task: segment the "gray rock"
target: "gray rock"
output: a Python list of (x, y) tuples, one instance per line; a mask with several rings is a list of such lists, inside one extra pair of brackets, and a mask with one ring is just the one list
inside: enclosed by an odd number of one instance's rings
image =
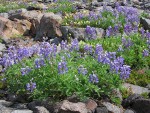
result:
[(150, 99), (145, 99), (141, 96), (137, 94), (134, 94), (130, 96), (126, 99), (122, 101), (122, 105), (124, 108), (128, 108), (132, 109), (137, 113), (150, 113)]
[(36, 106), (34, 110), (34, 113), (49, 113), (49, 112), (45, 107), (41, 106)]
[(129, 109), (127, 109), (127, 111), (126, 109), (124, 113), (135, 113), (133, 110)]
[(0, 43), (0, 51), (3, 51), (5, 48), (6, 50), (6, 48), (5, 44)]
[(109, 113), (107, 108), (105, 107), (97, 107), (95, 111), (95, 113)]
[(114, 105), (108, 102), (103, 102), (102, 104), (107, 108), (109, 112), (114, 113), (123, 113), (123, 110), (117, 106)]
[(36, 33), (35, 41), (36, 40), (42, 40), (43, 37), (53, 38), (57, 37), (61, 37), (62, 35), (61, 31), (60, 30), (60, 25), (62, 21), (62, 20), (61, 16), (57, 15), (56, 15), (53, 13), (45, 13), (41, 19), (40, 24)]
[(142, 27), (146, 30), (150, 30), (150, 19), (147, 19), (143, 17), (141, 18), (140, 19), (140, 23), (144, 26)]
[(9, 16), (9, 14), (7, 13), (0, 13), (0, 17), (1, 16), (5, 18), (8, 18)]
[(141, 87), (136, 85), (133, 85), (128, 83), (124, 83), (123, 86), (128, 89), (131, 89), (132, 92), (136, 94), (149, 93), (150, 91), (149, 89), (148, 91), (148, 88)]
[[(29, 110), (25, 109), (27, 110), (15, 110), (10, 113), (33, 113), (33, 111)], [(44, 112), (43, 111), (43, 113), (44, 113)]]
[[(62, 26), (61, 29), (62, 34), (63, 34), (62, 38), (64, 39), (68, 39), (68, 37), (73, 38), (73, 39), (76, 38), (80, 40), (89, 40), (90, 38), (85, 31), (85, 28), (75, 28), (68, 26)], [(98, 38), (102, 38), (104, 36), (104, 32), (105, 32), (103, 29), (99, 28), (95, 28), (96, 32), (96, 37)]]
[(62, 39), (60, 38), (55, 37), (55, 38), (50, 40), (50, 43), (55, 44), (57, 45), (61, 43)]

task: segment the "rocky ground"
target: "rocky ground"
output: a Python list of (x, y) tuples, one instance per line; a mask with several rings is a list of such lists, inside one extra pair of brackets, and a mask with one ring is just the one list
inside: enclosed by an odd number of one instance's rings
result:
[[(84, 39), (86, 36), (85, 32), (85, 28), (74, 28), (70, 26), (61, 26), (62, 19), (65, 15), (60, 13), (56, 14), (52, 13), (46, 13), (40, 10), (40, 7), (30, 7), (26, 9), (13, 10), (6, 13), (0, 13), (0, 35), (2, 36), (2, 40), (0, 44), (0, 54), (2, 55), (6, 48), (13, 45), (16, 46), (31, 46), (39, 41), (43, 40), (43, 36), (44, 37), (49, 39), (45, 39), (51, 43), (59, 44), (64, 38), (65, 40), (68, 34), (72, 34), (73, 38)], [(143, 98), (140, 94), (145, 93), (150, 93), (150, 87), (148, 84), (147, 88), (142, 87), (126, 83), (123, 86), (131, 90), (134, 94), (123, 100), (120, 92), (117, 93), (117, 95), (122, 101), (122, 105), (118, 106), (114, 105), (107, 100), (98, 101), (90, 99), (85, 102), (78, 102), (77, 98), (73, 96), (67, 99), (55, 104), (51, 104), (49, 99), (42, 101), (34, 101), (26, 103), (24, 96), (19, 96), (7, 93), (8, 92), (0, 89), (0, 113), (150, 113), (150, 99)], [(78, 12), (85, 10), (88, 10), (96, 12), (100, 11), (103, 3), (101, 0), (92, 0), (92, 3), (85, 2), (81, 0), (75, 0), (80, 3), (78, 3), (77, 8)], [(130, 7), (134, 7), (138, 8), (139, 13), (145, 10), (146, 12), (150, 13), (150, 4), (149, 0), (145, 0), (145, 4), (139, 0), (132, 0), (125, 2), (127, 0), (123, 0), (122, 5), (126, 5)], [(141, 18), (141, 23), (145, 29), (150, 30), (150, 18)], [(97, 27), (97, 34), (101, 39), (105, 34), (105, 30)], [(41, 8), (48, 8), (45, 6), (51, 2), (46, 0), (45, 3), (39, 2), (43, 7)], [(115, 0), (110, 0), (112, 1), (107, 4), (109, 8), (113, 8)], [(22, 38), (10, 38), (15, 35), (24, 37)]]

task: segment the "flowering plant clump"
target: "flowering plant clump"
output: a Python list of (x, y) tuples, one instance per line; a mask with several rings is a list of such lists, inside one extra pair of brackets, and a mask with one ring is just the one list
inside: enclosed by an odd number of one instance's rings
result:
[[(11, 92), (19, 94), (24, 94), (29, 93), (33, 98), (37, 99), (41, 98), (54, 97), (57, 99), (64, 98), (71, 95), (75, 94), (82, 99), (88, 97), (100, 98), (102, 94), (103, 95), (111, 95), (113, 89), (118, 88), (121, 84), (123, 80), (129, 78), (130, 72), (130, 66), (124, 65), (124, 59), (116, 55), (116, 52), (112, 52), (104, 51), (102, 45), (97, 44), (95, 48), (91, 47), (93, 46), (85, 45), (82, 49), (77, 39), (73, 39), (70, 45), (69, 45), (63, 40), (60, 46), (62, 51), (57, 52), (57, 46), (52, 44), (52, 45), (47, 42), (42, 42), (41, 44), (37, 44), (30, 47), (26, 47), (20, 48), (11, 47), (8, 49), (8, 53), (4, 54), (3, 58), (1, 60), (1, 64), (5, 67), (4, 70), (3, 82), (7, 84), (7, 87)], [(83, 51), (80, 50), (83, 49)]]
[(119, 33), (123, 34), (124, 33), (128, 34), (139, 31), (138, 30), (138, 27), (140, 23), (140, 19), (139, 17), (138, 10), (135, 8), (123, 6), (116, 4), (116, 5), (115, 9), (113, 9), (104, 5), (102, 10), (98, 13), (96, 12), (92, 12), (92, 11), (88, 13), (89, 12), (83, 11), (85, 12), (79, 12), (75, 14), (66, 15), (63, 22), (64, 25), (73, 25), (79, 27), (90, 27), (94, 29), (93, 27), (95, 27), (102, 28), (106, 30), (106, 36), (108, 37), (116, 35)]
[(74, 13), (76, 9), (75, 7), (75, 3), (74, 5), (73, 0), (55, 0), (54, 3), (55, 4), (49, 4), (48, 7), (47, 12), (61, 13)]
[[(89, 40), (85, 42), (95, 47), (97, 46), (97, 43), (100, 43), (103, 47), (105, 50), (110, 51), (116, 51), (116, 55), (119, 56), (123, 57), (124, 59), (125, 64), (130, 65), (131, 67), (131, 73), (132, 77), (130, 77), (128, 81), (132, 82), (130, 83), (138, 84), (144, 86), (146, 86), (150, 81), (150, 72), (148, 71), (150, 68), (150, 56), (149, 58), (150, 52), (150, 42), (149, 44), (150, 37), (150, 33), (148, 32), (143, 31), (142, 27), (141, 29), (139, 30), (143, 32), (139, 33), (130, 33), (127, 37), (127, 35), (115, 37), (98, 39), (94, 40)], [(142, 71), (141, 75), (139, 72), (137, 72), (141, 70)], [(119, 65), (116, 62), (115, 66)], [(138, 80), (136, 79), (139, 78)], [(122, 69), (124, 69), (123, 67)]]

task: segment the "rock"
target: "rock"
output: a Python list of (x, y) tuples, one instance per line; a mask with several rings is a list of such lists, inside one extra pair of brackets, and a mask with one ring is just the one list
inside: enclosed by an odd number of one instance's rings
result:
[[(54, 105), (50, 104), (49, 101), (35, 101), (28, 103), (27, 106), (30, 110), (34, 111), (35, 110), (39, 110), (35, 107), (40, 106), (45, 107), (47, 110), (53, 113), (54, 111)], [(44, 109), (44, 108), (43, 107), (43, 109)]]
[(127, 109), (127, 111), (126, 109), (124, 113), (135, 113), (133, 110), (129, 109)]
[(16, 35), (20, 35), (19, 31), (17, 31), (14, 27), (14, 23), (10, 20), (3, 17), (0, 17), (0, 35), (4, 41), (8, 41), (7, 40), (11, 38), (9, 37), (14, 37)]
[(149, 84), (145, 87), (148, 88), (150, 91), (150, 84)]
[(14, 15), (10, 16), (9, 19), (13, 20), (13, 21), (17, 19), (21, 20), (19, 21), (24, 20), (29, 21), (28, 23), (29, 26), (29, 22), (31, 23), (30, 34), (30, 35), (34, 37), (35, 36), (40, 24), (41, 19), (43, 15), (41, 12), (42, 11), (38, 11), (34, 10), (32, 11), (28, 11), (24, 12)]
[(105, 107), (97, 107), (95, 111), (95, 113), (109, 113), (107, 108)]
[(50, 113), (45, 107), (41, 106), (36, 106), (34, 110), (34, 113)]
[(6, 48), (5, 44), (0, 43), (0, 51), (3, 51), (5, 48), (6, 50)]
[(94, 100), (88, 99), (86, 102), (86, 108), (90, 111), (94, 113), (96, 108), (97, 108), (97, 104)]
[(128, 89), (131, 89), (132, 92), (136, 94), (149, 93), (150, 91), (149, 89), (148, 91), (148, 88), (141, 87), (136, 85), (133, 85), (128, 83), (124, 83), (123, 86)]
[(35, 41), (36, 40), (42, 40), (43, 37), (53, 38), (57, 37), (61, 37), (62, 35), (61, 31), (60, 30), (60, 25), (62, 21), (62, 18), (58, 15), (53, 14), (55, 13), (45, 13), (42, 18), (40, 22), (40, 24), (36, 33)]
[(60, 38), (55, 37), (54, 39), (50, 39), (50, 43), (55, 44), (57, 45), (61, 43), (62, 39)]
[(109, 112), (114, 113), (123, 113), (123, 110), (117, 106), (114, 105), (108, 102), (103, 102), (102, 104), (107, 108)]
[[(33, 113), (33, 111), (29, 110), (14, 110), (10, 113)], [(43, 111), (43, 113), (44, 113), (44, 112)]]
[(0, 17), (1, 16), (5, 18), (8, 18), (9, 16), (9, 14), (7, 13), (0, 13)]
[(140, 23), (144, 26), (142, 27), (146, 30), (150, 30), (150, 19), (147, 19), (143, 17), (141, 18), (140, 19)]
[[(85, 28), (75, 28), (68, 26), (62, 26), (61, 29), (61, 31), (63, 35), (63, 37), (62, 35), (63, 39), (68, 39), (68, 35), (69, 36), (74, 39), (75, 38), (79, 39), (80, 40), (88, 40), (88, 37), (86, 31), (85, 33)], [(97, 38), (102, 38), (104, 35), (104, 30), (100, 28), (96, 28), (95, 31), (96, 29), (96, 34)]]
[(150, 99), (144, 99), (142, 96), (135, 94), (132, 95), (127, 98), (128, 99), (123, 100), (122, 105), (124, 108), (129, 108), (133, 109), (136, 113), (150, 113)]
[(31, 27), (31, 23), (27, 20), (23, 20), (15, 19), (14, 23), (15, 21), (15, 25), (14, 28), (18, 31), (19, 31), (20, 34), (26, 36), (24, 35), (29, 35)]
[(68, 100), (64, 100), (61, 104), (60, 102), (60, 106), (59, 104), (57, 109), (55, 109), (55, 112), (62, 113), (87, 113), (88, 111), (85, 104), (80, 102), (76, 103), (69, 102)]

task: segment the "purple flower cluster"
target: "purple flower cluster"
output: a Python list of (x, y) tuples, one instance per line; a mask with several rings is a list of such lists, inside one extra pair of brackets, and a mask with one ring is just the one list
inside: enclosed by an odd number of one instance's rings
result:
[(89, 82), (94, 83), (98, 83), (99, 81), (99, 79), (97, 75), (93, 73), (94, 74), (90, 74), (89, 78)]
[(92, 54), (93, 50), (92, 46), (88, 45), (85, 45), (84, 47), (84, 51), (87, 53)]
[(144, 49), (143, 52), (143, 57), (145, 57), (149, 56), (149, 50)]
[(35, 61), (35, 68), (41, 68), (41, 67), (46, 65), (45, 62), (44, 58), (36, 58)]
[(133, 44), (130, 38), (126, 39), (127, 38), (122, 37), (122, 43), (124, 48), (128, 48), (132, 46)]
[(81, 65), (78, 69), (78, 73), (84, 75), (86, 75), (88, 72), (86, 68), (85, 68)]
[(66, 74), (64, 73), (68, 72), (67, 62), (63, 60), (64, 61), (62, 61), (58, 63), (58, 73), (61, 74)]
[[(125, 79), (129, 77), (130, 73), (130, 66), (128, 66), (125, 67), (124, 63), (124, 59), (122, 57), (118, 57), (116, 56), (116, 52), (104, 52), (102, 47), (101, 45), (97, 45), (95, 49), (95, 54), (96, 52), (97, 59), (99, 63), (106, 64), (110, 66), (110, 72), (117, 73), (115, 74), (120, 74), (120, 78), (123, 79)], [(127, 72), (125, 72), (125, 69), (123, 68), (127, 68), (128, 67)]]
[(93, 27), (87, 26), (85, 30), (86, 33), (88, 37), (86, 38), (91, 39), (96, 39), (97, 37), (96, 33), (96, 29)]
[(79, 48), (79, 44), (78, 39), (73, 39), (71, 43), (71, 47), (70, 50), (77, 50), (78, 52)]
[(21, 68), (21, 73), (23, 76), (28, 74), (31, 70), (31, 67), (30, 69), (27, 65), (25, 68)]
[(36, 89), (36, 83), (34, 82), (29, 82), (31, 83), (27, 83), (26, 86), (26, 90), (31, 92), (35, 91), (33, 90)]

